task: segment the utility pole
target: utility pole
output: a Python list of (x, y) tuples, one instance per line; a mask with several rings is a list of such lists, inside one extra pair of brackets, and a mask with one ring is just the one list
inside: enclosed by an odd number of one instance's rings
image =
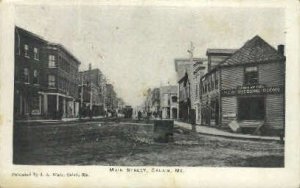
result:
[(89, 105), (90, 109), (89, 107), (90, 111), (90, 118), (92, 118), (92, 87), (91, 72), (91, 64), (89, 64), (89, 76), (90, 90), (90, 107)]
[(80, 102), (79, 117), (81, 119), (83, 107), (83, 75), (82, 73), (80, 77), (81, 79), (81, 91)]
[[(192, 67), (193, 65), (193, 55), (195, 47), (194, 46), (192, 40), (190, 43), (190, 47), (187, 51), (190, 55), (190, 60)], [(191, 121), (191, 111), (190, 107), (192, 107), (191, 101), (192, 103), (191, 96), (192, 98), (191, 94), (190, 89), (191, 82), (190, 81), (189, 88), (189, 97), (190, 101), (189, 99), (190, 106), (189, 104), (187, 109), (188, 111), (188, 121)], [(187, 78), (190, 79), (192, 81), (193, 78)]]

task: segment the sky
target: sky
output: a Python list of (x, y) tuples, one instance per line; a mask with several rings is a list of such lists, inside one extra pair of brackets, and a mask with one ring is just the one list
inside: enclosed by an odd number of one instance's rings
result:
[(105, 75), (109, 82), (113, 84), (118, 96), (122, 98), (126, 103), (135, 106), (143, 103), (145, 91), (149, 88), (158, 87), (169, 84), (173, 85), (177, 83), (174, 62), (174, 58), (189, 58), (187, 51), (192, 40), (194, 47), (194, 57), (206, 57), (206, 48), (239, 48), (248, 40), (258, 35), (275, 47), (279, 44), (285, 44), (285, 15), (283, 9), (273, 8), (233, 8), (199, 7), (143, 6), (131, 6), (103, 5), (95, 6), (79, 5), (17, 5), (15, 11), (15, 21), (16, 25), (34, 33), (49, 41), (62, 44), (81, 61), (80, 70), (88, 70), (88, 64), (92, 63), (92, 68), (99, 68)]

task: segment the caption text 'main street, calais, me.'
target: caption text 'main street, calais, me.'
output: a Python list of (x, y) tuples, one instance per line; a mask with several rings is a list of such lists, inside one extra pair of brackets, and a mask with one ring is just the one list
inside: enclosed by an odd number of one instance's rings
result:
[(127, 167), (122, 168), (118, 167), (119, 168), (114, 167), (110, 167), (112, 168), (109, 168), (109, 172), (119, 172), (136, 173), (174, 173), (172, 172), (179, 173), (183, 173), (183, 169), (181, 168), (174, 168), (176, 169), (168, 168), (159, 168), (155, 167), (149, 168), (137, 168)]

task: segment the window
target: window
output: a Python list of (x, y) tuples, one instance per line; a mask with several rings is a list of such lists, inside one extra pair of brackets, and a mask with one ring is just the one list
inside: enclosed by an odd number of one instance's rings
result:
[(29, 83), (29, 72), (28, 68), (24, 68), (24, 81), (25, 83)]
[(258, 84), (258, 70), (256, 66), (252, 66), (254, 67), (245, 67), (245, 73), (244, 84), (247, 85), (254, 85)]
[(34, 58), (35, 60), (39, 60), (39, 52), (37, 48), (35, 46), (34, 51)]
[(34, 70), (33, 74), (34, 72), (33, 77), (33, 82), (34, 84), (38, 84), (38, 76), (39, 78), (38, 72), (39, 71), (35, 70)]
[(177, 96), (172, 96), (172, 102), (175, 103), (177, 102)]
[(53, 55), (49, 55), (48, 60), (49, 60), (48, 63), (48, 67), (51, 68), (55, 68), (56, 66), (55, 60), (55, 56)]
[(24, 56), (29, 58), (28, 49), (29, 51), (29, 47), (26, 43), (24, 46)]
[(48, 86), (53, 87), (55, 87), (55, 76), (53, 75), (48, 75)]

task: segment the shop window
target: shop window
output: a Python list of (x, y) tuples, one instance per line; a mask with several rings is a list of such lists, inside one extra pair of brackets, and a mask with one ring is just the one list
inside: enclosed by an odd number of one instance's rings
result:
[(245, 71), (244, 84), (247, 85), (254, 85), (258, 84), (258, 70), (256, 66), (251, 66), (253, 67), (245, 67)]
[(48, 75), (48, 86), (53, 87), (55, 87), (55, 76), (53, 75)]
[(28, 68), (24, 68), (24, 81), (25, 83), (29, 83), (29, 72)]
[(39, 52), (38, 48), (35, 47), (34, 50), (34, 58), (35, 60), (39, 60)]
[(24, 46), (24, 56), (28, 58), (29, 58), (29, 57), (28, 50), (29, 52), (29, 47), (26, 43)]
[(48, 67), (51, 68), (55, 68), (56, 67), (55, 56), (53, 55), (49, 55), (48, 60)]
[(33, 82), (34, 84), (38, 84), (38, 79), (39, 81), (38, 77), (39, 79), (39, 75), (37, 70), (34, 70), (33, 75)]

